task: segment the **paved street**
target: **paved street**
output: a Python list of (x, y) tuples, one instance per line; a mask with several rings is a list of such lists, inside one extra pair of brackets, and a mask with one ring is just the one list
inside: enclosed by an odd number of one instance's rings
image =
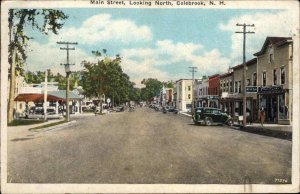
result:
[(265, 183), (276, 184), (275, 179), (284, 179), (290, 182), (291, 176), (291, 165), (292, 145), (291, 141), (249, 133), (232, 129), (226, 126), (195, 126), (188, 117), (171, 113), (165, 114), (146, 108), (139, 108), (133, 112), (114, 113), (101, 116), (84, 116), (76, 118), (76, 124), (63, 129), (45, 132), (31, 132), (24, 128), (8, 128), (8, 182), (19, 183), (146, 183), (153, 183), (222, 184)]

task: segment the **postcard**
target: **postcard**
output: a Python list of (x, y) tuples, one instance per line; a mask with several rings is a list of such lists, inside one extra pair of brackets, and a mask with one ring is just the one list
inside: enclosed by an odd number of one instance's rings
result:
[(1, 193), (282, 193), (299, 192), (299, 1), (288, 1), (173, 0), (167, 1), (141, 0), (36, 1), (32, 0), (20, 1), (1, 1)]

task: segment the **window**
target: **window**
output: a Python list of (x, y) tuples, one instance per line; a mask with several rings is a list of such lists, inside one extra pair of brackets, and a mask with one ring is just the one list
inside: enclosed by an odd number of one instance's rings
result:
[(256, 86), (257, 84), (257, 74), (255, 73), (253, 73), (253, 86)]
[(250, 86), (250, 82), (251, 84), (250, 79), (247, 79), (246, 81), (246, 85), (249, 86)]
[(285, 84), (285, 69), (286, 68), (282, 67), (280, 69), (280, 81), (282, 85)]
[(265, 86), (266, 86), (266, 75), (267, 77), (266, 72), (263, 72), (262, 75), (262, 85)]
[(19, 109), (23, 110), (22, 109), (22, 103), (19, 104)]
[(191, 86), (188, 86), (188, 91), (192, 90), (191, 89)]
[(273, 71), (273, 85), (277, 85), (277, 72), (275, 68)]
[(272, 47), (270, 47), (269, 50), (269, 63), (272, 63), (274, 60), (274, 52)]
[(191, 94), (188, 94), (188, 99), (191, 99)]
[(241, 93), (241, 81), (239, 81), (238, 84), (238, 93)]
[(237, 94), (238, 90), (238, 81), (236, 81), (235, 84), (235, 90), (234, 90)]
[(220, 114), (220, 111), (218, 110), (213, 110), (212, 113), (215, 114)]
[(212, 109), (207, 109), (206, 108), (205, 113), (212, 113)]
[(230, 92), (233, 92), (233, 83), (234, 82), (230, 81)]

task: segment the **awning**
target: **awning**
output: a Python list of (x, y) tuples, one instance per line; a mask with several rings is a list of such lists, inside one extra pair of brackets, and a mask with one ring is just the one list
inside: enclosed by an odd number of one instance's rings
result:
[[(44, 94), (20, 94), (13, 100), (17, 101), (32, 102), (43, 102), (44, 100)], [(51, 95), (48, 94), (47, 97), (47, 101), (65, 101), (65, 99), (61, 98)]]

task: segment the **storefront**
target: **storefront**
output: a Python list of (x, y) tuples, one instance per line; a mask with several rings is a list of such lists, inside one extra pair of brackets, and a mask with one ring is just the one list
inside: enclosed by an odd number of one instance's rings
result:
[(208, 96), (207, 97), (207, 103), (208, 107), (217, 108), (219, 108), (219, 96), (210, 95)]
[(201, 97), (203, 98), (198, 98), (196, 102), (196, 107), (207, 107), (207, 98), (205, 97)]
[(290, 124), (289, 108), (288, 103), (289, 105), (288, 99), (289, 101), (288, 95), (289, 95), (287, 90), (284, 90), (282, 86), (263, 86), (258, 88), (259, 107), (261, 108), (263, 107), (265, 111), (266, 117), (265, 121), (269, 123)]
[[(235, 93), (231, 93), (223, 92), (221, 97), (220, 100), (220, 109), (228, 114), (234, 118), (237, 119), (238, 116), (242, 116), (243, 114), (243, 99), (241, 94)], [(247, 96), (246, 101), (246, 106), (247, 118), (248, 122), (250, 119), (253, 123), (254, 122), (258, 120), (258, 116), (257, 103), (256, 98), (255, 98), (251, 96)]]

